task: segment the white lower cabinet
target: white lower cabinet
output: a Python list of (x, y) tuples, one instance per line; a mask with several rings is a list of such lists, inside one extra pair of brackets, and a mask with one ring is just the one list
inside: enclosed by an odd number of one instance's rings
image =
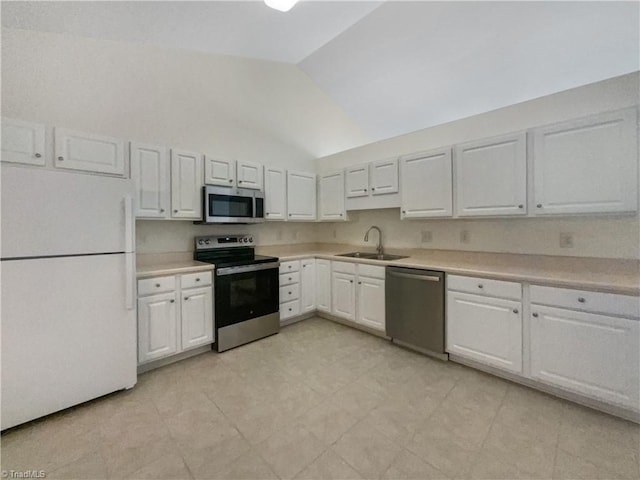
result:
[[(385, 330), (385, 279), (359, 275), (358, 280), (356, 296), (358, 300), (356, 322), (373, 329), (383, 331)], [(384, 267), (377, 267), (381, 269), (384, 277)]]
[(446, 342), (447, 352), (492, 366), (516, 373), (522, 373), (522, 309), (521, 302), (488, 296), (465, 293), (449, 290), (447, 296), (447, 337)]
[(336, 272), (332, 272), (332, 313), (337, 316), (350, 320), (355, 320), (356, 299), (355, 289), (355, 274)]
[(331, 297), (331, 261), (322, 259), (316, 259), (316, 304), (317, 310), (330, 313), (332, 308)]
[[(600, 303), (598, 308), (609, 312), (599, 313), (532, 303), (530, 325), (531, 376), (536, 380), (609, 403), (640, 410), (640, 319), (619, 317), (623, 306), (636, 297), (618, 295), (620, 302)], [(550, 290), (557, 290), (563, 294), (571, 291), (564, 289), (554, 289), (532, 286), (532, 301), (545, 301)], [(590, 308), (588, 292), (574, 291), (586, 310)], [(554, 300), (554, 303), (568, 304), (571, 299), (567, 294), (567, 302)], [(595, 302), (601, 296), (608, 295), (595, 293)], [(538, 296), (537, 288), (546, 289)]]
[(279, 280), (280, 290), (280, 318), (281, 322), (300, 315), (312, 312), (316, 310), (316, 302), (315, 298), (316, 290), (316, 275), (315, 270), (316, 260), (313, 258), (282, 262), (280, 266), (280, 276)]
[[(212, 273), (208, 271), (174, 276), (165, 276), (138, 280), (138, 363), (141, 364), (167, 357), (190, 349), (212, 343), (214, 336)], [(183, 288), (193, 282), (203, 286), (195, 288)]]
[(301, 260), (300, 293), (301, 313), (309, 313), (316, 310), (316, 300), (315, 296), (316, 284), (316, 260), (312, 258)]

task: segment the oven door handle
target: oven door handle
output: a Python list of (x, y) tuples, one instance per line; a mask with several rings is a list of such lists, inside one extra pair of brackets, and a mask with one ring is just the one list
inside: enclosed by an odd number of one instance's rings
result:
[(227, 267), (216, 269), (216, 276), (222, 276), (264, 270), (278, 268), (280, 264), (279, 260), (278, 262), (274, 262), (259, 264), (247, 265), (241, 266)]

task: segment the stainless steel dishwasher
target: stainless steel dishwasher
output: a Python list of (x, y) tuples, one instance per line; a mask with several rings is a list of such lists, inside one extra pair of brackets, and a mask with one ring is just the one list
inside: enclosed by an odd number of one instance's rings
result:
[(412, 348), (443, 360), (449, 359), (444, 349), (445, 345), (445, 303), (444, 272), (390, 266), (386, 268), (386, 285), (385, 289), (386, 311), (386, 335), (392, 338), (393, 342)]

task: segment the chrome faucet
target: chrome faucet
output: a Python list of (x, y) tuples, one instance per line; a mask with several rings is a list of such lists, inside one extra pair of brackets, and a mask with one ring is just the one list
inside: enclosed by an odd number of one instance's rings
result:
[(376, 248), (377, 250), (378, 255), (382, 255), (384, 254), (383, 249), (383, 245), (382, 232), (380, 228), (376, 226), (371, 226), (366, 232), (364, 237), (364, 241), (368, 241), (369, 233), (372, 229), (374, 229), (378, 231), (379, 235), (378, 244)]

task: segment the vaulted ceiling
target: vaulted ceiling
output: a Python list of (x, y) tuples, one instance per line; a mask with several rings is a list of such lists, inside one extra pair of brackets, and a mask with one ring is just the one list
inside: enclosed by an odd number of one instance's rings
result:
[(623, 74), (640, 70), (640, 2), (529, 2), (319, 1), (303, 0), (286, 14), (269, 9), (262, 1), (131, 2), (2, 2), (2, 24), (6, 27), (55, 32), (296, 64), (375, 141)]

